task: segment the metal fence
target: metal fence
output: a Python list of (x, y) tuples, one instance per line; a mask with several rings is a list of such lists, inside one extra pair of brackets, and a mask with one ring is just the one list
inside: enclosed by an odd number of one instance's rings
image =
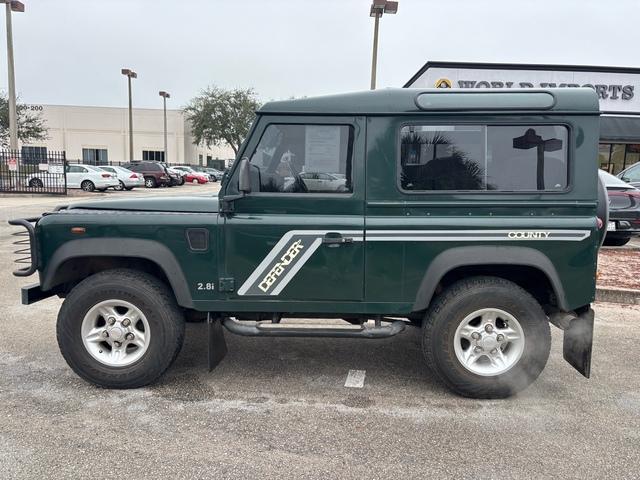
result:
[(66, 164), (65, 152), (46, 152), (39, 153), (10, 150), (0, 150), (0, 193), (36, 193), (65, 195), (67, 191), (66, 174), (65, 176)]

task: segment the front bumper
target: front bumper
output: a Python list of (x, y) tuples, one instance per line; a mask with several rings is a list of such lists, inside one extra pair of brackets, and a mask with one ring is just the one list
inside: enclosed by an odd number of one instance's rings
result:
[(96, 181), (94, 186), (98, 189), (105, 188), (117, 187), (119, 185), (119, 181), (116, 179), (114, 180)]
[(35, 283), (21, 288), (21, 303), (24, 305), (30, 305), (39, 301), (50, 297), (56, 294), (54, 291), (50, 290), (45, 292), (41, 288), (39, 283)]
[(144, 185), (144, 178), (135, 179), (125, 178), (127, 179), (122, 179), (123, 184), (127, 187), (143, 187)]

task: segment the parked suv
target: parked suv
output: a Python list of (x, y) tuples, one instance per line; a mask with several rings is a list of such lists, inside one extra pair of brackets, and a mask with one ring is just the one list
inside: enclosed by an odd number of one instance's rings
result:
[[(152, 383), (172, 364), (183, 343), (185, 318), (208, 316), (210, 368), (221, 361), (226, 351), (223, 330), (246, 336), (387, 338), (413, 325), (422, 329), (422, 348), (427, 365), (452, 391), (478, 398), (501, 398), (522, 390), (537, 378), (548, 360), (551, 342), (550, 323), (564, 331), (563, 357), (587, 378), (590, 374), (597, 253), (608, 225), (606, 194), (597, 174), (599, 100), (592, 89), (568, 88), (553, 90), (482, 91), (395, 89), (267, 103), (261, 108), (237, 159), (216, 196), (88, 201), (50, 212), (40, 218), (12, 220), (30, 231), (32, 264), (14, 273), (23, 277), (38, 272), (40, 282), (22, 289), (23, 303), (29, 304), (54, 295), (65, 298), (58, 316), (57, 336), (61, 352), (72, 369), (83, 378), (103, 387), (130, 388)], [(303, 172), (322, 172), (344, 181), (340, 189), (305, 181)], [(315, 319), (302, 325), (289, 319), (300, 317)]]
[(134, 162), (123, 165), (123, 167), (135, 172), (144, 175), (145, 185), (148, 188), (153, 188), (161, 186), (169, 186), (171, 183), (171, 179), (169, 174), (161, 163), (152, 161), (143, 161), (139, 162)]

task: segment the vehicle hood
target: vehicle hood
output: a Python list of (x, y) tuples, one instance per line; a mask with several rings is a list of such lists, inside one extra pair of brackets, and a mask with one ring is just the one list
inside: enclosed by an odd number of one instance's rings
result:
[(176, 212), (193, 213), (217, 213), (219, 208), (219, 202), (217, 197), (213, 196), (204, 196), (172, 197), (167, 197), (144, 198), (104, 200), (88, 202), (80, 202), (69, 206), (68, 209), (114, 210), (124, 211)]

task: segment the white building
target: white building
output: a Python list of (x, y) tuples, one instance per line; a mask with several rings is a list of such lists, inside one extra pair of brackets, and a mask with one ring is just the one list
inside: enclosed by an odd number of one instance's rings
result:
[[(42, 141), (22, 145), (23, 156), (41, 156), (47, 151), (66, 151), (66, 159), (81, 159), (88, 163), (125, 162), (129, 160), (128, 108), (52, 105), (28, 105), (29, 109), (40, 114), (46, 122), (49, 139)], [(167, 161), (171, 164), (191, 164), (195, 165), (220, 164), (214, 160), (224, 161), (226, 166), (234, 157), (234, 152), (229, 146), (209, 147), (194, 145), (189, 123), (181, 110), (171, 110), (167, 109)], [(164, 144), (163, 109), (155, 109), (133, 108), (133, 132), (134, 160), (164, 160)]]

